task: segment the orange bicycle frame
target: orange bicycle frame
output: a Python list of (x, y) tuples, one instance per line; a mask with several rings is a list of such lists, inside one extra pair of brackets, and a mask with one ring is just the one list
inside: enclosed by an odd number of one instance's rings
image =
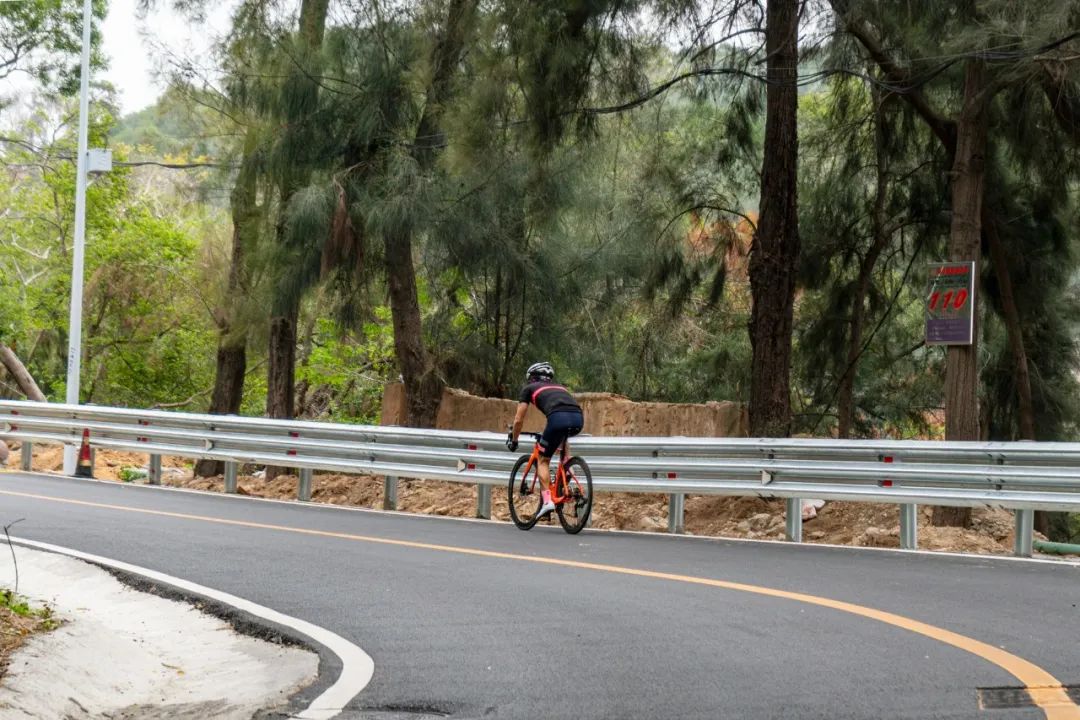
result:
[[(564, 441), (559, 451), (560, 459), (554, 474), (554, 478), (550, 479), (551, 494), (553, 503), (559, 504), (571, 498), (570, 489), (570, 478), (566, 472), (565, 467), (569, 459), (566, 452), (566, 441)], [(534, 445), (532, 453), (525, 467), (523, 477), (527, 478), (529, 474), (539, 462), (540, 456), (540, 445), (538, 439)], [(534, 490), (539, 481), (538, 467), (529, 489)]]

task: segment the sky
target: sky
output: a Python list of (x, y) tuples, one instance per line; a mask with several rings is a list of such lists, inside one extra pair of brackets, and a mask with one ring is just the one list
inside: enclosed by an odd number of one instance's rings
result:
[(168, 9), (156, 10), (141, 22), (136, 18), (136, 0), (110, 0), (108, 15), (102, 27), (104, 52), (109, 56), (109, 69), (103, 76), (117, 88), (122, 112), (126, 114), (140, 110), (152, 104), (165, 88), (154, 79), (154, 63), (151, 53), (154, 43), (163, 43), (176, 53), (190, 57), (205, 56), (212, 44), (213, 37), (227, 30), (231, 12), (237, 0), (210, 2), (214, 9), (208, 12), (206, 25), (193, 25), (180, 14)]

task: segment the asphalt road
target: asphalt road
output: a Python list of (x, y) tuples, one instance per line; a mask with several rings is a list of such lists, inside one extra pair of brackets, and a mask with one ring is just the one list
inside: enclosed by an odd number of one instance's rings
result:
[(0, 474), (0, 525), (21, 517), (17, 535), (138, 564), (231, 593), (328, 628), (361, 646), (375, 661), (375, 676), (342, 718), (700, 718), (1047, 718), (1038, 708), (980, 709), (978, 688), (1021, 686), (1020, 680), (986, 658), (928, 636), (862, 615), (804, 601), (692, 581), (701, 578), (757, 586), (841, 601), (910, 618), (1005, 650), (1045, 670), (1063, 683), (1080, 683), (1080, 568), (1072, 565), (589, 531), (569, 537), (556, 526), (522, 533), (511, 525), (352, 510), (36, 475)]

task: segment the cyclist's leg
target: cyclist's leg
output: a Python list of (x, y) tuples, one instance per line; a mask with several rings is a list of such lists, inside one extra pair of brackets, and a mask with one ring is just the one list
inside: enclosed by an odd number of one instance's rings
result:
[(550, 492), (551, 482), (550, 466), (551, 458), (564, 441), (567, 435), (567, 428), (565, 422), (560, 422), (565, 418), (560, 418), (558, 413), (554, 413), (549, 419), (539, 441), (541, 450), (538, 465), (538, 476), (545, 491)]
[(575, 424), (570, 426), (567, 430), (567, 435), (563, 442), (563, 462), (564, 462), (573, 456), (569, 445), (569, 437), (573, 437), (577, 435), (582, 431), (584, 422), (583, 414), (579, 414), (579, 421)]
[(565, 432), (561, 431), (552, 434), (553, 441), (550, 447), (542, 447), (538, 463), (538, 476), (544, 488), (550, 490), (551, 478), (550, 464), (555, 452), (565, 441)]
[(538, 461), (537, 474), (540, 482), (544, 491), (550, 491), (550, 462), (551, 458), (541, 455)]

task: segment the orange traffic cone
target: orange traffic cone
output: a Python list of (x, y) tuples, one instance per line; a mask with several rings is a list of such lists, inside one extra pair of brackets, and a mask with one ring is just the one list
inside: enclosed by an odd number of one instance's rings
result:
[(91, 451), (89, 440), (89, 429), (84, 429), (78, 460), (74, 475), (75, 477), (88, 478), (93, 478), (93, 467)]

